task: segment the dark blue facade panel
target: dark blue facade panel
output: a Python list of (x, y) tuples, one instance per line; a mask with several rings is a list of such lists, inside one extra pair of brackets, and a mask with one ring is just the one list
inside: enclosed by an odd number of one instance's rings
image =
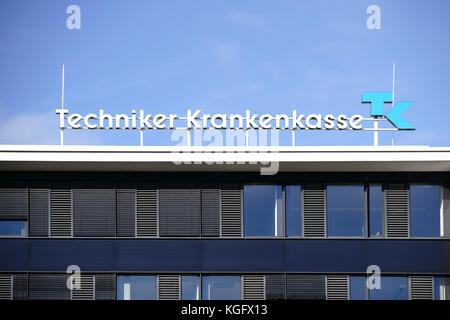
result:
[(353, 273), (364, 273), (369, 265), (378, 265), (384, 273), (411, 273), (450, 274), (450, 240), (372, 240), (362, 239), (358, 240), (342, 239), (279, 239), (275, 240), (265, 239), (0, 239), (0, 272), (10, 272), (65, 271), (68, 265), (79, 265), (83, 272), (203, 272), (308, 272), (331, 273), (336, 272)]

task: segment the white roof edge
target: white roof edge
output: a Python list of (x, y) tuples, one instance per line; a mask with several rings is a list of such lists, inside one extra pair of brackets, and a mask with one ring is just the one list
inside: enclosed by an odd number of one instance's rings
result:
[(149, 153), (185, 151), (194, 152), (216, 152), (220, 151), (245, 152), (260, 152), (264, 151), (269, 152), (397, 152), (450, 152), (450, 147), (411, 146), (116, 146), (94, 145), (67, 145), (63, 146), (57, 145), (0, 145), (0, 152), (87, 152), (91, 153), (94, 152), (138, 152)]
[(407, 172), (450, 172), (450, 147), (408, 146), (312, 146), (232, 147), (128, 146), (73, 146), (45, 145), (0, 145), (0, 171), (19, 170), (52, 171), (192, 171), (251, 171), (267, 164), (279, 164), (281, 171), (336, 171)]

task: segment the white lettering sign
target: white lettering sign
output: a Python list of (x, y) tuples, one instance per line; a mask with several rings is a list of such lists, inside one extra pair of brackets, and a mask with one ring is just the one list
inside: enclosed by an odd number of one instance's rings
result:
[[(188, 109), (185, 117), (180, 117), (176, 114), (148, 114), (143, 110), (132, 110), (131, 115), (123, 114), (117, 114), (113, 115), (105, 113), (101, 108), (98, 113), (90, 113), (84, 116), (78, 113), (74, 113), (70, 114), (68, 109), (56, 109), (56, 112), (59, 116), (59, 125), (61, 129), (207, 129), (211, 128), (218, 129), (265, 129), (320, 130), (359, 130), (363, 129), (361, 122), (365, 119), (362, 115), (356, 114), (348, 116), (344, 114), (335, 115), (329, 114), (323, 116), (320, 114), (299, 114), (294, 109), (291, 114), (278, 114), (274, 115), (268, 114), (264, 114), (260, 115), (247, 110), (244, 116), (237, 114), (202, 114), (200, 109), (194, 110)], [(184, 121), (185, 126), (175, 126), (175, 120)]]

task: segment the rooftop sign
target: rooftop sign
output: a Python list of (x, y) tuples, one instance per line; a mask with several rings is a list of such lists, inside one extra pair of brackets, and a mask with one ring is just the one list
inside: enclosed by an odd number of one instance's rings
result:
[[(413, 102), (398, 102), (386, 115), (382, 114), (384, 103), (392, 103), (392, 92), (364, 92), (362, 96), (362, 102), (371, 104), (370, 119), (358, 114), (347, 115), (343, 114), (336, 115), (330, 114), (303, 114), (295, 110), (288, 114), (256, 114), (247, 109), (245, 115), (220, 113), (216, 114), (209, 114), (201, 113), (201, 109), (193, 110), (188, 109), (185, 115), (181, 116), (174, 114), (153, 114), (147, 113), (143, 110), (132, 110), (131, 114), (117, 114), (113, 115), (106, 113), (101, 109), (96, 113), (91, 113), (84, 116), (77, 113), (70, 114), (68, 109), (56, 109), (60, 122), (60, 129), (133, 129), (137, 130), (150, 129), (186, 129), (267, 129), (314, 130), (373, 130), (379, 128), (371, 128), (363, 127), (363, 121), (384, 120), (389, 120), (396, 129), (390, 130), (414, 130), (413, 126), (406, 121), (401, 115)], [(180, 126), (175, 124), (175, 120), (182, 120), (184, 124)]]

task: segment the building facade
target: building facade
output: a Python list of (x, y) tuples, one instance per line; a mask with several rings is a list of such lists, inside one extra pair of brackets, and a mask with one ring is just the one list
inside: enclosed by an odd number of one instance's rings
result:
[[(0, 299), (119, 299), (199, 300), (342, 299), (450, 299), (450, 148), (410, 147), (255, 147), (217, 148), (29, 146), (0, 146)], [(277, 169), (269, 175), (262, 168)]]

